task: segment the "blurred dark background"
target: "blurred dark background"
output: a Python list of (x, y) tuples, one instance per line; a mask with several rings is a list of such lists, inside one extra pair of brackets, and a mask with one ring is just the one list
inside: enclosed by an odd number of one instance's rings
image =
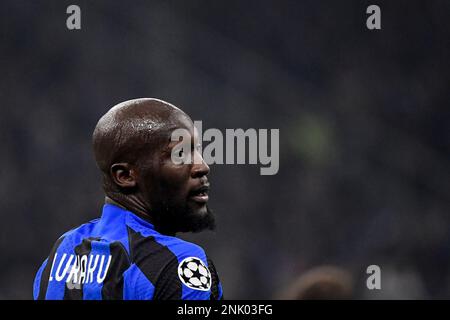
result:
[[(159, 97), (184, 109), (195, 120), (203, 120), (203, 128), (280, 128), (280, 170), (276, 176), (260, 176), (258, 165), (211, 165), (212, 206), (218, 218), (218, 231), (182, 236), (203, 246), (214, 260), (222, 280), (226, 298), (272, 299), (299, 275), (316, 266), (331, 265), (345, 269), (355, 277), (356, 297), (362, 299), (450, 298), (450, 90), (450, 1), (183, 1), (33, 1), (9, 0), (0, 3), (0, 99), (0, 180), (0, 299), (31, 299), (33, 277), (56, 239), (64, 232), (99, 215), (103, 201), (100, 178), (94, 162), (91, 147), (91, 135), (98, 118), (116, 103), (138, 97)], [(366, 290), (366, 268), (373, 263), (382, 267), (382, 291)], [(66, 7), (72, 3), (81, 6), (82, 30), (70, 32), (66, 27)], [(370, 31), (366, 28), (366, 7), (372, 3), (381, 6), (382, 30)]]

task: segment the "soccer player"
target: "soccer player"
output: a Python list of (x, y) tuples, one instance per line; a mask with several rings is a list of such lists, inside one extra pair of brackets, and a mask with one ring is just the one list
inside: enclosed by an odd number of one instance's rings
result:
[[(103, 186), (106, 196), (101, 217), (69, 231), (60, 237), (36, 274), (33, 291), (35, 299), (168, 299), (217, 300), (223, 298), (221, 284), (213, 264), (201, 247), (176, 237), (176, 232), (195, 232), (215, 228), (214, 217), (207, 204), (209, 187), (208, 179), (209, 167), (203, 160), (197, 148), (198, 134), (190, 117), (178, 108), (166, 102), (156, 99), (145, 98), (127, 101), (114, 106), (99, 121), (93, 134), (93, 146), (96, 162), (103, 175)], [(178, 128), (191, 131), (191, 156), (201, 161), (173, 162), (172, 154), (183, 159), (185, 147), (178, 152), (181, 141), (173, 141), (171, 133)]]

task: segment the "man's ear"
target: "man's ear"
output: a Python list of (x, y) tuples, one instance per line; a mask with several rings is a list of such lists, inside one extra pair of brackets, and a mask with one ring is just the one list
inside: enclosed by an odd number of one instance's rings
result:
[(129, 163), (114, 163), (110, 168), (110, 173), (113, 180), (115, 184), (122, 188), (132, 188), (136, 186), (136, 178), (137, 180), (136, 172)]

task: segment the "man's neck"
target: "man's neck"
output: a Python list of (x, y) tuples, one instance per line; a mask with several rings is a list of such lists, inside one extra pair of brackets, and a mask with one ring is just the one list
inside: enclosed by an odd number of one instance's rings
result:
[(175, 236), (176, 232), (171, 231), (161, 227), (161, 226), (156, 225), (154, 220), (147, 209), (134, 197), (130, 197), (124, 196), (120, 194), (115, 194), (113, 195), (109, 195), (105, 196), (105, 203), (114, 205), (122, 208), (125, 210), (132, 212), (141, 218), (151, 223), (155, 228), (159, 232), (166, 235)]

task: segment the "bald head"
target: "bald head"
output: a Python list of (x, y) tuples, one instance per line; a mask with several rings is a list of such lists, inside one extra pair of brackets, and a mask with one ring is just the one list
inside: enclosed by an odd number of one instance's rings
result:
[(190, 118), (181, 110), (173, 105), (161, 100), (150, 98), (143, 98), (126, 101), (119, 104), (110, 109), (98, 122), (93, 134), (93, 145), (95, 157), (99, 169), (108, 174), (111, 167), (114, 163), (121, 162), (133, 163), (137, 161), (143, 149), (147, 150), (158, 147), (158, 145), (170, 138), (170, 132), (180, 126), (180, 122), (191, 122)]
[[(146, 98), (127, 101), (114, 106), (100, 119), (93, 134), (93, 146), (97, 165), (103, 173), (103, 186), (108, 200), (133, 212), (142, 214), (149, 218), (160, 232), (171, 234), (181, 231), (200, 231), (207, 228), (214, 229), (214, 217), (207, 205), (209, 185), (208, 179), (209, 167), (203, 160), (198, 148), (194, 148), (197, 140), (192, 120), (180, 109), (164, 101)], [(180, 163), (172, 161), (172, 155), (179, 153), (178, 146), (184, 139), (173, 139), (172, 134), (177, 129), (190, 130), (191, 156), (202, 161), (194, 163), (188, 161)]]

